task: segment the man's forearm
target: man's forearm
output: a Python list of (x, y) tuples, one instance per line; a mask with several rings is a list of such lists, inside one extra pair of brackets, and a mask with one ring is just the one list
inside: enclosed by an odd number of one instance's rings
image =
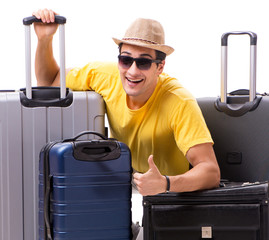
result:
[(218, 187), (220, 178), (220, 175), (218, 169), (213, 165), (209, 163), (200, 163), (195, 167), (184, 174), (170, 177), (171, 186), (170, 191), (177, 192), (186, 192), (213, 188)]
[(38, 86), (45, 86), (58, 85), (59, 83), (59, 67), (53, 55), (52, 39), (48, 40), (39, 40), (37, 46), (36, 54), (35, 59), (35, 70), (37, 81)]

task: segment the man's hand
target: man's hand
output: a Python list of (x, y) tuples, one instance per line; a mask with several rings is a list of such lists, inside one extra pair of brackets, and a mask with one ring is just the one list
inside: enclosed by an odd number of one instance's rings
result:
[(34, 23), (34, 28), (37, 36), (39, 40), (45, 40), (46, 38), (51, 39), (55, 33), (58, 27), (58, 24), (54, 24), (55, 19), (55, 15), (59, 15), (57, 13), (51, 10), (46, 9), (42, 9), (32, 13), (33, 17), (34, 15), (37, 19), (41, 19), (42, 21), (42, 23)]
[(137, 186), (138, 190), (143, 196), (150, 195), (154, 195), (160, 193), (165, 192), (166, 188), (166, 183), (167, 185), (166, 178), (162, 176), (154, 162), (153, 157), (153, 155), (150, 155), (148, 159), (149, 166), (149, 170), (145, 173), (143, 174), (139, 173), (135, 173), (134, 176), (134, 181)]

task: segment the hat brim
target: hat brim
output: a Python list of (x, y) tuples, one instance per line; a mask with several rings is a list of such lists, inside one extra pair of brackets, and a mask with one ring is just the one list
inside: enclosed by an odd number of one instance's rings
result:
[(152, 44), (146, 43), (142, 41), (136, 40), (125, 40), (114, 38), (112, 38), (114, 42), (118, 45), (120, 45), (122, 43), (138, 46), (152, 49), (157, 50), (163, 52), (167, 55), (169, 55), (174, 52), (174, 49), (171, 47), (167, 45), (161, 44)]

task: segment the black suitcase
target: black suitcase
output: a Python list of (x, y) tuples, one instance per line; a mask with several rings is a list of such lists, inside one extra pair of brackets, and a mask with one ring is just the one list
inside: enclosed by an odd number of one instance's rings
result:
[(228, 183), (223, 187), (212, 190), (201, 191), (185, 193), (165, 193), (153, 196), (147, 196), (143, 198), (144, 214), (144, 240), (193, 240), (204, 239), (227, 240), (269, 240), (268, 229), (269, 229), (268, 208), (268, 182), (256, 183)]
[[(256, 51), (257, 35), (252, 32), (230, 32), (222, 35), (222, 63), (221, 94), (220, 98), (216, 97), (210, 97), (198, 98), (197, 100), (213, 139), (215, 152), (221, 171), (222, 178), (230, 181), (245, 182), (265, 181), (269, 180), (269, 149), (268, 145), (269, 139), (269, 131), (268, 127), (269, 117), (269, 98), (267, 94), (256, 94)], [(249, 90), (238, 90), (228, 94), (227, 91), (227, 53), (228, 45), (227, 41), (229, 34), (248, 34), (250, 37), (250, 86)]]

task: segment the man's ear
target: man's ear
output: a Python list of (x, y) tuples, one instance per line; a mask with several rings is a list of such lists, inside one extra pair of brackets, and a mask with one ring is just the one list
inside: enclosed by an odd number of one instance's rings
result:
[(165, 64), (165, 60), (162, 60), (162, 62), (158, 64), (158, 69), (157, 72), (158, 70), (158, 75), (159, 75), (163, 72)]

